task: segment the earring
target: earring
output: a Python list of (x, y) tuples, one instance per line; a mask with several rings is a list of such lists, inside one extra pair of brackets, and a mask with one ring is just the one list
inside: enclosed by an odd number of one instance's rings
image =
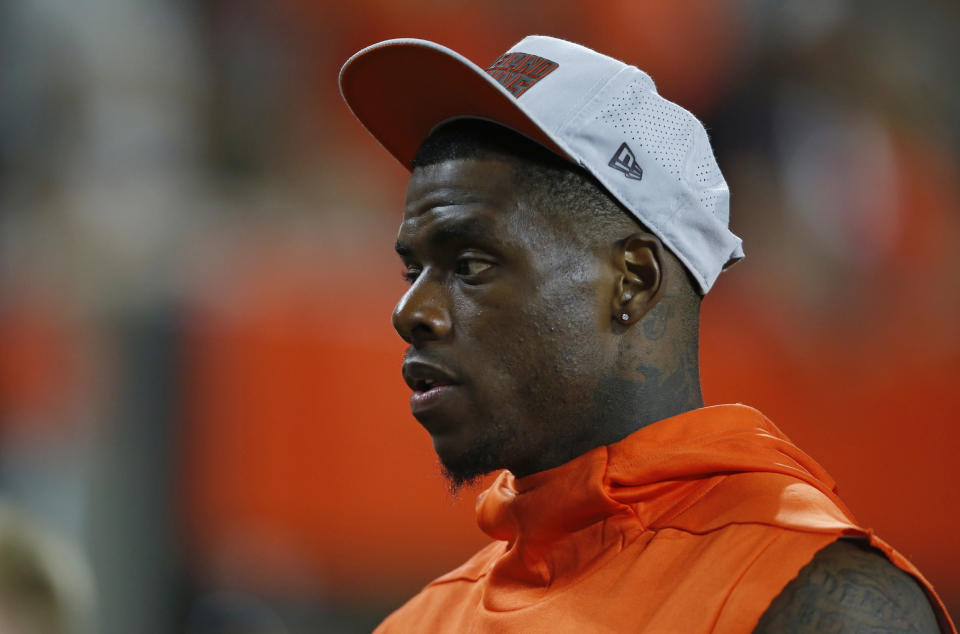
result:
[(622, 313), (620, 317), (621, 319), (621, 320), (625, 321), (629, 320), (629, 314), (625, 313)]

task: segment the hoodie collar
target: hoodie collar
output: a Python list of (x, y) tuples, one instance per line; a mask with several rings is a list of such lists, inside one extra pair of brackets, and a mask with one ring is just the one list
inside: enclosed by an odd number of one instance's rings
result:
[(478, 524), (490, 537), (534, 549), (610, 517), (630, 518), (630, 530), (644, 530), (686, 509), (720, 478), (734, 473), (763, 471), (787, 474), (812, 485), (837, 501), (835, 484), (826, 471), (794, 445), (772, 422), (753, 408), (741, 404), (713, 406), (694, 410), (648, 425), (613, 445), (598, 447), (558, 467), (518, 479), (505, 470), (477, 501)]

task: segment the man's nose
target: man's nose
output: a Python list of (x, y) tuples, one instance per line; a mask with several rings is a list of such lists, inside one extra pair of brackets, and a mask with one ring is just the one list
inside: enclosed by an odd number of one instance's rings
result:
[(393, 326), (401, 337), (410, 344), (417, 345), (427, 341), (442, 339), (449, 334), (452, 326), (450, 315), (440, 285), (427, 279), (426, 275), (421, 275), (399, 301), (393, 312), (392, 318)]

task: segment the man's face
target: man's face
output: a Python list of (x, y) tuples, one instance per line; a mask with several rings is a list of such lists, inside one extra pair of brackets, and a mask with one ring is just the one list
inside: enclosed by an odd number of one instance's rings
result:
[(577, 455), (576, 447), (586, 444), (593, 429), (594, 395), (613, 358), (609, 307), (613, 290), (609, 263), (572, 239), (562, 220), (524, 205), (518, 198), (512, 165), (501, 158), (453, 160), (415, 169), (410, 180), (397, 245), (411, 285), (394, 309), (393, 322), (399, 334), (411, 344), (403, 366), (404, 377), (413, 390), (411, 411), (432, 436), (435, 448), (454, 485), (503, 466), (521, 475), (541, 470), (555, 456)]

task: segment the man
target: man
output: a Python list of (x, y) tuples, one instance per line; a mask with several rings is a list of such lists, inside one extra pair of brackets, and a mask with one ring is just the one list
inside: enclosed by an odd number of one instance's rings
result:
[(381, 143), (412, 171), (397, 243), (410, 286), (392, 315), (397, 332), (410, 344), (403, 366), (414, 415), (430, 434), (444, 469), (455, 487), (497, 469), (506, 469), (478, 501), (478, 523), (495, 541), (459, 568), (431, 583), (380, 626), (381, 632), (820, 632), (955, 632), (934, 590), (907, 560), (851, 518), (828, 475), (757, 411), (741, 405), (702, 407), (697, 350), (699, 303), (723, 269), (743, 257), (739, 239), (727, 229), (729, 194), (702, 126), (690, 113), (658, 96), (651, 78), (638, 69), (569, 42), (538, 36), (522, 40), (485, 71), (448, 49), (420, 40), (393, 40), (362, 50), (341, 71), (341, 92), (356, 115)]

